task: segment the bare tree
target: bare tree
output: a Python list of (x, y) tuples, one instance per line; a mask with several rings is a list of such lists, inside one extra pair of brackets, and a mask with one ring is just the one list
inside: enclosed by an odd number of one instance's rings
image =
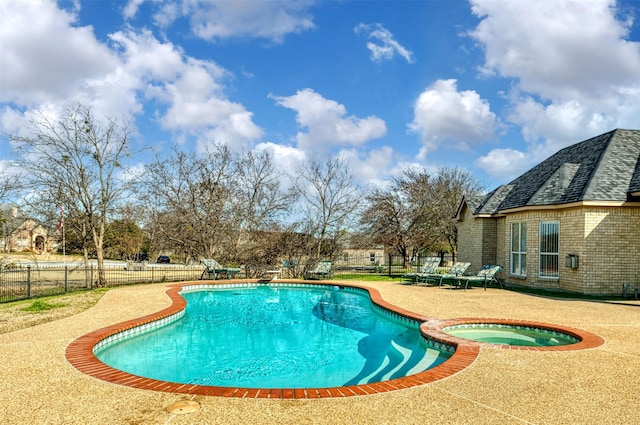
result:
[(454, 259), (457, 258), (457, 226), (455, 220), (455, 216), (458, 208), (464, 196), (471, 196), (480, 194), (484, 189), (483, 185), (468, 171), (455, 167), (442, 167), (433, 182), (434, 192), (435, 196), (434, 209), (436, 227), (438, 232), (446, 242)]
[(203, 257), (212, 258), (224, 251), (223, 247), (228, 245), (231, 233), (226, 211), (232, 196), (232, 186), (234, 175), (231, 151), (225, 145), (215, 145), (212, 150), (203, 155), (174, 150), (168, 158), (158, 158), (148, 166), (148, 176), (144, 199), (152, 215), (149, 231), (153, 248), (163, 247), (184, 255), (186, 260), (195, 257)]
[(21, 187), (21, 174), (19, 171), (13, 172), (12, 170), (8, 170), (4, 169), (0, 174), (0, 205), (1, 205), (10, 199), (14, 195), (18, 192)]
[[(17, 194), (21, 187), (21, 180), (20, 173), (5, 169), (0, 174), (0, 229), (2, 229), (2, 236), (6, 242), (8, 234), (8, 229), (5, 229), (5, 225), (8, 217), (3, 208), (5, 203), (12, 199), (13, 196)], [(5, 245), (5, 249), (9, 248)]]
[(235, 229), (236, 243), (234, 249), (236, 258), (243, 262), (273, 264), (281, 254), (277, 242), (279, 238), (272, 233), (279, 228), (280, 220), (285, 212), (290, 211), (291, 206), (296, 197), (295, 191), (285, 191), (282, 186), (282, 176), (276, 167), (270, 154), (265, 151), (256, 152), (248, 151), (238, 157), (236, 179), (233, 187), (234, 195), (232, 199), (231, 220)]
[(403, 175), (392, 180), (388, 188), (374, 188), (366, 197), (368, 205), (361, 216), (360, 222), (364, 227), (365, 231), (373, 236), (375, 242), (394, 248), (405, 259), (409, 258), (414, 259), (417, 254), (430, 250), (437, 243), (439, 236), (434, 230), (434, 213), (430, 205), (433, 198), (432, 192), (431, 177), (425, 170), (406, 170)]
[(207, 153), (201, 154), (174, 151), (169, 158), (159, 158), (149, 166), (148, 190), (145, 198), (154, 217), (148, 229), (153, 246), (160, 246), (182, 253), (187, 257), (214, 257), (220, 261), (256, 262), (256, 255), (265, 259), (271, 239), (267, 237), (269, 231), (275, 229), (279, 216), (290, 206), (291, 194), (282, 190), (279, 177), (270, 155), (263, 153), (248, 152), (243, 154), (233, 154), (226, 145), (216, 144)]
[(301, 198), (303, 211), (309, 224), (311, 224), (317, 241), (315, 256), (319, 258), (324, 254), (331, 256), (339, 249), (339, 242), (359, 205), (359, 189), (349, 170), (347, 162), (339, 158), (329, 158), (325, 162), (317, 158), (313, 158), (297, 169), (295, 183), (295, 187)]
[(366, 197), (368, 205), (361, 216), (360, 222), (368, 233), (372, 234), (375, 241), (394, 248), (405, 258), (415, 259), (416, 255), (436, 250), (441, 251), (446, 247), (455, 256), (457, 252), (457, 228), (453, 217), (464, 194), (476, 194), (481, 190), (481, 186), (470, 173), (457, 168), (443, 167), (434, 178), (425, 170), (408, 169), (400, 177), (393, 179), (387, 188), (374, 188)]
[[(101, 121), (96, 118), (88, 107), (78, 104), (66, 108), (58, 119), (54, 119), (39, 111), (27, 126), (28, 136), (11, 136), (16, 146), (17, 161), (29, 172), (25, 179), (31, 194), (31, 203), (49, 206), (53, 204), (64, 205), (66, 211), (78, 216), (83, 237), (90, 236), (96, 253), (98, 268), (98, 286), (105, 285), (103, 244), (106, 224), (110, 214), (124, 195), (130, 182), (121, 178), (122, 162), (129, 154), (129, 144), (130, 130), (127, 122), (111, 118)], [(85, 246), (85, 259), (88, 252)]]

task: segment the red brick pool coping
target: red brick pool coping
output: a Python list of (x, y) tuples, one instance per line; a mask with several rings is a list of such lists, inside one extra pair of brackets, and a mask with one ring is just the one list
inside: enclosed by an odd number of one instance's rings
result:
[(420, 330), (424, 337), (439, 342), (445, 343), (455, 347), (455, 352), (448, 360), (428, 370), (409, 376), (371, 384), (324, 388), (266, 389), (211, 386), (178, 383), (156, 380), (135, 375), (110, 367), (99, 360), (94, 353), (94, 347), (101, 341), (120, 332), (169, 317), (185, 309), (186, 301), (179, 293), (183, 287), (197, 285), (209, 285), (213, 287), (226, 284), (254, 284), (259, 282), (255, 280), (225, 280), (223, 281), (204, 281), (184, 282), (170, 286), (166, 293), (172, 302), (171, 306), (151, 314), (96, 330), (74, 340), (66, 349), (66, 357), (70, 364), (83, 373), (108, 382), (135, 388), (174, 393), (243, 398), (280, 399), (307, 399), (348, 397), (375, 394), (423, 385), (437, 381), (453, 375), (468, 367), (477, 358), (481, 346), (489, 345), (454, 337), (442, 332), (443, 327), (464, 323), (480, 323), (519, 324), (525, 326), (541, 327), (571, 334), (581, 339), (579, 343), (565, 346), (547, 347), (507, 347), (513, 349), (523, 349), (541, 351), (562, 351), (591, 348), (604, 344), (604, 340), (596, 335), (581, 330), (534, 322), (499, 319), (476, 319), (472, 318), (445, 320), (440, 320), (417, 314), (388, 303), (384, 300), (376, 289), (340, 282), (318, 281), (311, 282), (278, 280), (277, 284), (295, 283), (293, 284), (327, 285), (357, 288), (367, 291), (373, 303), (398, 315), (421, 322)]

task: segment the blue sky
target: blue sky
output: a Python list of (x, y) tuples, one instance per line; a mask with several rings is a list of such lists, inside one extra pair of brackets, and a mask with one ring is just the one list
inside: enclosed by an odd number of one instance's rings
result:
[[(509, 181), (561, 148), (615, 128), (640, 128), (640, 0), (523, 1), (518, 0), (384, 1), (158, 1), (154, 0), (84, 1), (2, 0), (0, 12), (0, 171), (11, 172), (12, 147), (7, 135), (21, 133), (36, 107), (54, 117), (69, 102), (83, 102), (100, 116), (124, 117), (136, 125), (135, 148), (150, 146), (161, 155), (177, 144), (184, 149), (204, 150), (214, 140), (238, 150), (268, 150), (286, 171), (313, 155), (338, 155), (350, 162), (353, 174), (364, 184), (379, 184), (410, 167), (460, 166), (474, 174), (489, 189)], [(141, 169), (148, 154), (134, 158), (129, 167)]]

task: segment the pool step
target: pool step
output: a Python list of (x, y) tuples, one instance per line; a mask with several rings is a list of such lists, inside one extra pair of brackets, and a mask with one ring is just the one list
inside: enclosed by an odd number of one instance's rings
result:
[(358, 384), (365, 384), (393, 379), (397, 377), (411, 375), (425, 370), (432, 366), (438, 360), (440, 353), (436, 350), (432, 349), (428, 349), (423, 353), (418, 352), (402, 346), (391, 340), (391, 346), (384, 359), (377, 369), (359, 381)]

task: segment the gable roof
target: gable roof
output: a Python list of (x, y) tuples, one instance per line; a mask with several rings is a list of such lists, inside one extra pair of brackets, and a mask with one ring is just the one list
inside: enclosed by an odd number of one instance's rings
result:
[(480, 200), (464, 200), (475, 215), (493, 215), (502, 211), (525, 207), (559, 205), (583, 201), (640, 201), (640, 130), (627, 130), (617, 129), (564, 148), (520, 176), (508, 184), (500, 186)]

